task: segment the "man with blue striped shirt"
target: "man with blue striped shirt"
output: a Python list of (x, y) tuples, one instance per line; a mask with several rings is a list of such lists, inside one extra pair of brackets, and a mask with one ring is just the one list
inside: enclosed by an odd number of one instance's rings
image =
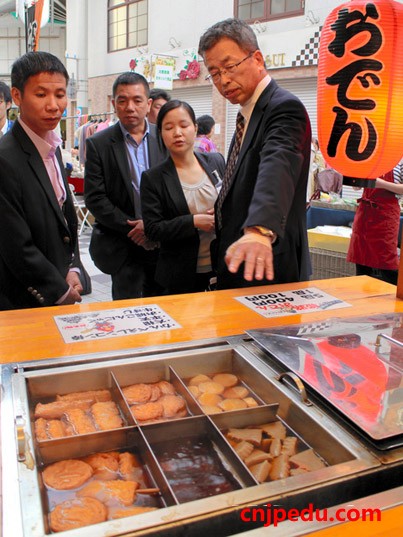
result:
[(157, 245), (149, 241), (145, 235), (141, 212), (140, 193), (141, 172), (159, 163), (165, 156), (158, 146), (154, 125), (149, 124), (146, 117), (151, 103), (149, 85), (142, 75), (132, 72), (128, 72), (118, 76), (113, 85), (113, 97), (112, 102), (119, 121), (114, 125), (88, 138), (86, 144), (86, 162), (84, 187), (86, 206), (96, 218), (90, 245), (90, 253), (95, 264), (101, 271), (111, 275), (112, 281), (112, 296), (113, 300), (159, 295), (161, 290), (154, 280), (155, 267), (158, 253)]

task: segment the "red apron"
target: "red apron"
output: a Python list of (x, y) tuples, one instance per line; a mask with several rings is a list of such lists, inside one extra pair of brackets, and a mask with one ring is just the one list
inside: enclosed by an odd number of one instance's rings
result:
[[(351, 239), (347, 257), (347, 261), (377, 269), (392, 270), (398, 270), (399, 262), (397, 252), (400, 217), (400, 207), (395, 194), (380, 188), (365, 188), (354, 219)], [(382, 178), (393, 183), (393, 173), (389, 172)]]

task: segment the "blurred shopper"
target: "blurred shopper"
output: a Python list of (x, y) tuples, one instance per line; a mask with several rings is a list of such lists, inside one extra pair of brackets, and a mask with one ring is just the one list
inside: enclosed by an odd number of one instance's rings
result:
[(0, 138), (10, 130), (14, 122), (8, 119), (8, 112), (12, 105), (12, 99), (10, 89), (8, 85), (4, 82), (0, 80)]
[(157, 264), (156, 279), (168, 294), (204, 291), (209, 287), (210, 279), (214, 276), (211, 263), (210, 244), (214, 237), (214, 204), (217, 198), (217, 188), (224, 169), (224, 162), (221, 155), (215, 153), (203, 154), (194, 152), (194, 143), (197, 129), (194, 111), (188, 103), (177, 100), (172, 100), (163, 106), (158, 116), (157, 124), (158, 132), (169, 153), (169, 158), (159, 165), (143, 173), (141, 184), (141, 195), (143, 215), (146, 234), (152, 240), (160, 243), (160, 254)]
[(95, 218), (90, 246), (90, 254), (96, 266), (103, 272), (112, 275), (112, 296), (113, 300), (158, 295), (160, 290), (154, 279), (155, 266), (158, 253), (155, 243), (148, 241), (145, 235), (141, 211), (140, 194), (140, 182), (142, 172), (150, 167), (159, 163), (165, 156), (157, 144), (155, 125), (150, 125), (146, 118), (151, 104), (148, 82), (143, 76), (131, 71), (120, 75), (113, 84), (113, 97), (112, 102), (119, 121), (114, 125), (88, 138), (86, 142), (86, 159), (84, 188), (86, 205)]
[(278, 86), (268, 73), (254, 32), (247, 23), (236, 19), (228, 19), (211, 26), (200, 39), (199, 53), (203, 58), (211, 80), (222, 95), (233, 104), (239, 104), (241, 108), (237, 118), (237, 129), (231, 145), (222, 187), (215, 207), (216, 211), (218, 289), (301, 281), (309, 279), (310, 269), (306, 222), (306, 191), (310, 160), (311, 134), (310, 122), (306, 110), (298, 98)]
[(217, 152), (217, 148), (211, 139), (213, 132), (215, 121), (213, 117), (209, 115), (203, 115), (197, 118), (197, 134), (194, 146), (196, 151), (203, 152)]
[(155, 124), (157, 123), (158, 114), (162, 106), (167, 102), (171, 100), (171, 96), (164, 90), (158, 88), (154, 88), (150, 90), (150, 95), (151, 103), (150, 110), (147, 117), (149, 122)]
[(0, 139), (0, 309), (4, 310), (63, 304), (73, 304), (81, 301), (82, 287), (79, 278), (79, 257), (77, 235), (77, 218), (66, 179), (60, 150), (61, 140), (54, 132), (67, 105), (67, 83), (69, 78), (66, 69), (59, 59), (47, 52), (29, 52), (15, 61), (11, 70), (12, 96), (20, 114), (9, 134)]
[(400, 220), (400, 207), (396, 195), (403, 195), (403, 184), (402, 163), (399, 163), (395, 169), (375, 181), (375, 188), (364, 188), (362, 197), (358, 200), (359, 204), (354, 218), (352, 234), (346, 261), (356, 263), (356, 275), (367, 275), (397, 285), (399, 261), (398, 256), (398, 239)]

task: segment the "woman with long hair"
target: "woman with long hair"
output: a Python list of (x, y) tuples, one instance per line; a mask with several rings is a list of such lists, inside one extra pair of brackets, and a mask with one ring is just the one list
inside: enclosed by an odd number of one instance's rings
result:
[(214, 274), (210, 254), (210, 245), (215, 236), (214, 207), (225, 166), (223, 156), (217, 153), (195, 153), (194, 148), (197, 126), (194, 111), (188, 103), (177, 100), (171, 100), (162, 107), (157, 118), (157, 129), (161, 142), (169, 152), (169, 158), (159, 165), (143, 172), (141, 182), (141, 192), (142, 212), (146, 235), (150, 240), (160, 243), (160, 250), (155, 279), (165, 290), (166, 294), (188, 293), (206, 290)]

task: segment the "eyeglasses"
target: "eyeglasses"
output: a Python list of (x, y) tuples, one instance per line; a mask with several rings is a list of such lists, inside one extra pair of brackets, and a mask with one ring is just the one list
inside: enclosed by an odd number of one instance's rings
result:
[(240, 61), (236, 63), (228, 65), (221, 69), (217, 69), (211, 72), (210, 73), (210, 74), (205, 77), (205, 80), (212, 82), (218, 82), (221, 78), (223, 74), (227, 74), (230, 75), (235, 73), (238, 66), (251, 57), (256, 51), (252, 51), (254, 52), (251, 52), (244, 58)]

